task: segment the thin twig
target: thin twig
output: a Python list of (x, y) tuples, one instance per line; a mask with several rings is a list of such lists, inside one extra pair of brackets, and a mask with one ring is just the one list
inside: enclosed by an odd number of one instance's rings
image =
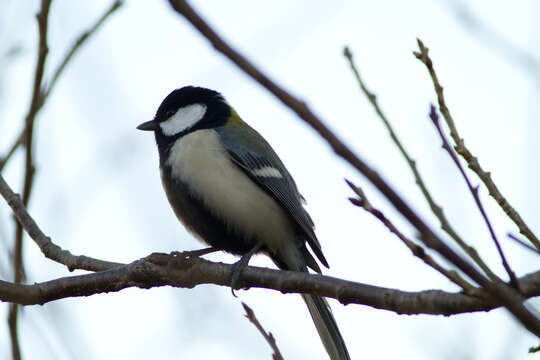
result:
[(256, 317), (252, 309), (246, 304), (242, 301), (242, 305), (246, 313), (246, 317), (257, 329), (262, 335), (267, 342), (273, 350), (272, 358), (275, 360), (283, 360), (283, 357), (277, 345), (274, 337), (271, 332), (267, 333)]
[(461, 164), (456, 154), (450, 145), (441, 127), (438, 114), (434, 105), (430, 105), (430, 117), (437, 130), (442, 142), (442, 146), (449, 154), (465, 181), (485, 222), (491, 237), (498, 251), (505, 269), (509, 276), (510, 284), (515, 288), (519, 290), (519, 284), (517, 283), (517, 279), (513, 271), (507, 261), (491, 223), (484, 208), (478, 193), (478, 186), (473, 186)]
[(482, 270), (491, 280), (501, 280), (491, 270), (482, 259), (475, 248), (466, 243), (450, 224), (444, 213), (443, 208), (436, 203), (428, 189), (416, 165), (416, 161), (412, 159), (399, 139), (392, 126), (387, 118), (378, 104), (376, 95), (368, 89), (361, 78), (358, 70), (354, 63), (352, 54), (348, 47), (344, 47), (344, 55), (347, 59), (361, 89), (371, 103), (377, 114), (387, 129), (391, 138), (406, 161), (413, 174), (416, 183), (420, 189), (430, 208), (439, 221), (443, 230), (452, 237), (457, 244), (461, 247)]
[(5, 156), (5, 157), (0, 160), (0, 173), (2, 172), (5, 166), (22, 142), (24, 137), (25, 131), (23, 130), (19, 135), (7, 152)]
[(513, 289), (500, 281), (491, 281), (485, 277), (470, 263), (441, 240), (407, 203), (394, 190), (381, 176), (350, 150), (309, 108), (306, 104), (288, 93), (255, 67), (244, 57), (228, 45), (184, 0), (168, 0), (173, 8), (184, 17), (204, 36), (210, 41), (216, 50), (222, 53), (244, 71), (268, 90), (315, 130), (327, 141), (336, 154), (348, 162), (363, 175), (369, 179), (404, 217), (417, 229), (424, 244), (437, 252), (452, 263), (504, 304), (511, 313), (530, 331), (540, 337), (540, 320), (523, 305), (523, 297)]
[(539, 251), (524, 241), (520, 239), (516, 236), (510, 233), (508, 233), (507, 236), (522, 246), (538, 255), (540, 255), (540, 251)]
[[(72, 46), (68, 51), (58, 67), (54, 72), (49, 83), (44, 86), (40, 107), (42, 107), (54, 89), (57, 82), (68, 64), (76, 53), (92, 35), (94, 35), (97, 31), (110, 16), (123, 5), (124, 1), (122, 0), (116, 0), (91, 27), (80, 35)], [(19, 136), (9, 149), (4, 158), (0, 159), (0, 172), (1, 172), (9, 160), (18, 148), (23, 142), (27, 132), (28, 132), (28, 127), (26, 123)]]
[(443, 92), (443, 87), (441, 86), (428, 53), (429, 49), (425, 46), (421, 40), (417, 39), (420, 52), (414, 52), (414, 54), (427, 68), (433, 83), (438, 99), (439, 109), (450, 130), (450, 134), (454, 142), (454, 148), (459, 155), (464, 158), (471, 170), (475, 172), (488, 189), (489, 194), (498, 204), (507, 215), (518, 227), (520, 232), (540, 251), (540, 241), (513, 207), (509, 203), (496, 186), (491, 177), (491, 173), (484, 171), (476, 157), (472, 155), (465, 145), (456, 128), (455, 123), (446, 104)]
[(361, 188), (346, 179), (346, 182), (359, 198), (348, 198), (353, 204), (362, 208), (371, 214), (380, 221), (387, 227), (389, 231), (396, 235), (411, 251), (413, 255), (419, 258), (425, 263), (437, 271), (464, 290), (468, 294), (473, 295), (476, 288), (463, 279), (457, 272), (446, 269), (437, 263), (430, 255), (426, 253), (425, 249), (408, 238), (385, 216), (383, 212), (376, 208), (374, 208)]
[(56, 83), (62, 74), (66, 66), (70, 61), (79, 48), (98, 30), (107, 19), (111, 15), (123, 5), (124, 1), (122, 0), (116, 0), (101, 16), (89, 29), (80, 34), (76, 41), (69, 50), (63, 60), (55, 71), (48, 86), (44, 96), (45, 100), (49, 96), (51, 92), (54, 88)]

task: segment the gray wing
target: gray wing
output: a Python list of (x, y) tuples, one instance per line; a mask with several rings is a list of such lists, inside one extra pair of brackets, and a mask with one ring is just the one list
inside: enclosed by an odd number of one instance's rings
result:
[[(219, 127), (215, 129), (220, 137), (223, 145), (235, 163), (256, 183), (265, 191), (271, 195), (291, 216), (304, 232), (311, 248), (321, 263), (328, 268), (328, 264), (322, 252), (320, 244), (314, 232), (314, 224), (311, 218), (302, 205), (302, 198), (293, 179), (277, 155), (267, 142), (253, 129), (246, 124), (241, 127), (237, 126)], [(246, 132), (252, 132), (253, 137), (248, 135), (247, 139), (259, 139), (259, 141), (249, 143), (249, 148), (246, 144)]]

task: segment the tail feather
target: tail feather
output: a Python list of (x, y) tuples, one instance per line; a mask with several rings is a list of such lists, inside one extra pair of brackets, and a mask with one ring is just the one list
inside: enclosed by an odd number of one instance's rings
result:
[[(325, 348), (331, 360), (351, 360), (346, 346), (330, 308), (325, 298), (318, 296), (307, 294), (301, 294), (307, 306), (318, 333)], [(320, 269), (315, 260), (304, 246), (300, 249), (292, 247), (287, 248), (286, 251), (278, 255), (271, 256), (271, 258), (280, 269), (305, 272), (308, 272), (308, 266), (320, 273)]]
[(306, 294), (301, 294), (308, 308), (317, 330), (325, 348), (330, 357), (331, 360), (350, 360), (349, 354), (336, 322), (333, 316), (330, 308), (326, 300), (322, 297)]

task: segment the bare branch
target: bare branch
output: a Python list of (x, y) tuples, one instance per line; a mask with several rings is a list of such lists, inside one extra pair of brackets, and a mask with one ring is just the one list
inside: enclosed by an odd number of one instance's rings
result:
[(513, 207), (508, 202), (503, 196), (491, 178), (491, 173), (484, 171), (476, 157), (472, 155), (465, 145), (463, 140), (459, 135), (454, 121), (446, 104), (443, 92), (443, 87), (441, 86), (428, 53), (429, 49), (425, 47), (421, 40), (417, 39), (420, 52), (414, 52), (414, 54), (427, 68), (434, 85), (435, 90), (438, 99), (439, 109), (450, 130), (450, 134), (455, 144), (454, 148), (459, 155), (467, 162), (469, 168), (474, 171), (487, 188), (490, 196), (494, 199), (511, 220), (518, 226), (520, 232), (540, 251), (540, 241)]
[(403, 199), (394, 191), (382, 177), (357, 156), (323, 124), (321, 120), (303, 103), (278, 86), (269, 78), (256, 68), (245, 58), (222, 40), (212, 28), (183, 0), (168, 0), (173, 8), (183, 16), (204, 36), (212, 43), (216, 50), (224, 54), (241, 69), (253, 78), (273, 94), (322, 136), (329, 144), (337, 155), (343, 158), (362, 174), (368, 178), (406, 219), (419, 231), (421, 239), (425, 245), (438, 252), (484, 288), (497, 299), (501, 301), (516, 318), (530, 331), (540, 337), (540, 320), (523, 305), (523, 297), (512, 288), (499, 281), (491, 281), (483, 276), (475, 267), (453, 250), (438, 237)]
[[(19, 301), (25, 304), (42, 304), (62, 298), (77, 296), (86, 296), (98, 293), (117, 291), (130, 287), (148, 288), (167, 285), (189, 288), (202, 284), (213, 284), (230, 287), (230, 277), (233, 265), (211, 262), (195, 257), (172, 256), (157, 253), (127, 265), (100, 272), (62, 278), (34, 285), (17, 285), (0, 281), (0, 298), (5, 301)], [(248, 266), (243, 273), (241, 278), (243, 286), (248, 288), (255, 287), (278, 290), (283, 293), (305, 293), (334, 298), (344, 304), (362, 304), (403, 314), (432, 314), (449, 315), (474, 311), (486, 311), (499, 306), (482, 290), (478, 288), (478, 293), (486, 296), (474, 297), (460, 293), (449, 293), (437, 290), (430, 290), (418, 292), (407, 292), (342, 280), (326, 276)], [(519, 279), (524, 285), (524, 291), (527, 295), (538, 296), (540, 291), (535, 287), (540, 279), (540, 271)]]
[[(114, 292), (130, 287), (148, 288), (168, 285), (176, 287), (191, 288), (203, 284), (213, 284), (229, 287), (233, 265), (212, 262), (196, 257), (186, 256), (182, 253), (172, 255), (155, 253), (147, 257), (129, 264), (99, 272), (66, 277), (32, 285), (14, 284), (0, 280), (0, 300), (20, 303), (26, 305), (41, 304), (68, 297), (87, 296), (99, 293)], [(243, 288), (262, 288), (275, 290), (285, 293), (304, 293), (333, 298), (344, 304), (361, 304), (402, 314), (427, 314), (448, 316), (460, 313), (491, 310), (502, 305), (481, 289), (477, 289), (476, 296), (435, 290), (409, 292), (364, 284), (316, 274), (278, 270), (248, 266), (241, 275), (240, 282)], [(526, 297), (539, 296), (540, 292), (538, 285), (540, 281), (540, 271), (520, 278), (523, 292)]]
[(522, 246), (535, 253), (538, 255), (540, 255), (540, 251), (539, 251), (527, 243), (520, 239), (516, 236), (510, 233), (508, 233), (507, 236)]
[[(55, 245), (44, 235), (24, 208), (19, 197), (15, 195), (0, 175), (0, 193), (7, 201), (17, 218), (40, 247), (46, 256), (69, 267), (100, 272), (91, 274), (68, 277), (34, 285), (25, 285), (0, 282), (0, 300), (15, 302), (26, 305), (31, 304), (41, 304), (62, 298), (74, 296), (85, 296), (102, 292), (117, 291), (127, 287), (138, 286), (144, 288), (166, 285), (189, 287), (209, 283), (230, 287), (230, 273), (233, 265), (209, 262), (192, 256), (192, 252), (182, 253), (174, 258), (180, 263), (175, 266), (178, 270), (171, 273), (170, 255), (154, 254), (146, 259), (126, 265), (91, 258), (84, 256), (75, 256)], [(389, 289), (342, 280), (320, 275), (313, 275), (296, 272), (286, 272), (252, 267), (248, 267), (243, 271), (239, 285), (245, 287), (259, 287), (286, 292), (306, 293), (335, 298), (344, 304), (353, 303), (362, 304), (403, 314), (442, 314), (447, 315), (475, 311), (486, 311), (501, 305), (482, 289), (470, 291), (476, 296), (431, 290), (417, 293)], [(519, 279), (521, 290), (525, 297), (540, 296), (540, 271)]]
[[(23, 197), (22, 201), (25, 206), (28, 204), (33, 182), (35, 169), (33, 161), (32, 138), (33, 140), (34, 121), (37, 114), (42, 103), (42, 84), (45, 64), (48, 51), (47, 38), (48, 18), (51, 0), (42, 0), (41, 5), (41, 9), (37, 16), (39, 37), (37, 63), (36, 63), (32, 93), (31, 104), (25, 119), (25, 127), (24, 136), (22, 142), (26, 148), (23, 193)], [(24, 272), (22, 255), (23, 251), (23, 229), (20, 223), (16, 223), (13, 257), (14, 284), (19, 284), (24, 277)], [(21, 358), (17, 327), (18, 327), (18, 307), (14, 303), (10, 308), (8, 319), (12, 349), (13, 359), (18, 360)], [(10, 151), (11, 155), (16, 150)]]
[(254, 325), (264, 338), (273, 350), (272, 358), (275, 360), (283, 360), (283, 357), (281, 353), (271, 332), (267, 333), (258, 320), (255, 315), (252, 309), (246, 304), (242, 302), (243, 307), (246, 312), (246, 318), (248, 318), (250, 322), (254, 324)]
[(425, 263), (439, 272), (444, 276), (464, 290), (468, 295), (474, 295), (473, 293), (476, 289), (459, 275), (456, 271), (447, 270), (436, 262), (431, 256), (426, 253), (424, 248), (406, 237), (402, 232), (398, 230), (392, 222), (379, 210), (373, 207), (361, 188), (357, 186), (348, 180), (346, 180), (347, 183), (352, 190), (358, 195), (359, 199), (350, 198), (350, 200), (353, 204), (362, 208), (371, 214), (385, 225), (389, 231), (396, 235), (411, 251), (413, 255), (419, 258)]
[(441, 229), (451, 236), (454, 240), (471, 258), (491, 280), (501, 280), (491, 270), (482, 259), (475, 248), (466, 243), (450, 224), (443, 211), (443, 208), (436, 203), (428, 189), (416, 165), (416, 161), (412, 159), (399, 139), (392, 126), (379, 106), (377, 100), (376, 95), (367, 88), (360, 76), (360, 74), (355, 65), (353, 59), (353, 55), (346, 46), (344, 50), (344, 55), (347, 59), (361, 89), (368, 99), (374, 108), (377, 114), (387, 129), (391, 138), (408, 164), (413, 174), (416, 183), (419, 187), (430, 208), (441, 224)]
[(465, 171), (461, 165), (457, 156), (452, 149), (440, 125), (439, 118), (434, 105), (430, 105), (430, 117), (438, 132), (443, 144), (442, 146), (448, 153), (454, 162), (465, 181), (485, 222), (491, 237), (498, 251), (502, 261), (502, 263), (509, 276), (511, 285), (515, 288), (519, 290), (519, 286), (515, 274), (510, 267), (507, 261), (490, 221), (484, 208), (478, 193), (478, 187), (474, 187), (470, 181)]
[(24, 129), (21, 133), (13, 143), (10, 147), (6, 154), (4, 158), (0, 159), (0, 173), (2, 172), (5, 166), (17, 149), (22, 143), (25, 134), (25, 130)]

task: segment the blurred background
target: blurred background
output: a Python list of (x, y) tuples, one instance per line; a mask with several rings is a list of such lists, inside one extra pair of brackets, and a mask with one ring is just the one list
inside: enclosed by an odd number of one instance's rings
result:
[[(418, 36), (428, 46), (452, 113), (468, 146), (533, 230), (540, 231), (539, 117), (540, 65), (539, 3), (535, 1), (396, 1), (299, 1), (265, 2), (216, 0), (191, 2), (220, 34), (275, 80), (307, 103), (339, 136), (398, 189), (435, 229), (439, 229), (405, 164), (357, 84), (341, 51), (349, 44), (361, 73), (422, 173), (428, 186), (459, 233), (482, 254), (496, 272), (506, 278), (493, 244), (465, 184), (446, 153), (428, 117), (429, 104), (437, 100), (425, 67), (412, 55)], [(158, 156), (152, 135), (135, 130), (136, 125), (152, 118), (162, 99), (175, 88), (191, 84), (220, 90), (243, 118), (264, 135), (287, 165), (306, 200), (331, 269), (324, 273), (340, 278), (409, 291), (431, 289), (460, 290), (418, 260), (374, 218), (348, 202), (351, 192), (344, 182), (345, 176), (364, 188), (369, 198), (410, 237), (417, 235), (367, 181), (334, 155), (325, 142), (278, 101), (224, 58), (164, 1), (129, 0), (76, 54), (36, 121), (35, 150), (37, 169), (30, 209), (38, 224), (57, 244), (70, 251), (111, 261), (130, 262), (154, 252), (195, 249), (202, 246), (181, 227), (168, 205), (159, 180)], [(285, 359), (327, 359), (301, 296), (257, 289), (238, 291), (236, 299), (226, 287), (200, 286), (191, 290), (169, 288), (133, 289), (21, 308), (19, 334), (24, 359), (270, 359), (270, 348), (244, 316), (241, 300), (251, 306), (266, 330), (273, 333)], [(358, 305), (344, 306), (329, 300), (353, 359), (540, 359), (526, 352), (539, 341), (516, 323), (505, 310), (454, 316), (406, 316)], [(1, 0), (0, 5), (0, 155), (4, 155), (21, 130), (30, 99), (38, 38), (35, 16), (40, 1)], [(45, 75), (48, 79), (79, 34), (93, 24), (112, 2), (106, 1), (81, 2), (54, 0), (49, 17), (49, 54)], [(519, 276), (538, 270), (538, 257), (507, 239), (507, 232), (518, 232), (482, 187), (480, 194), (512, 267)], [(28, 238), (23, 249), (28, 284), (69, 275), (65, 267), (46, 259)], [(2, 201), (0, 208), (0, 278), (12, 279), (10, 256), (14, 231), (11, 213)], [(17, 192), (22, 188), (23, 152), (19, 149), (2, 174)], [(8, 304), (0, 304), (0, 358), (11, 358), (7, 321)], [(212, 261), (235, 262), (235, 257), (220, 253), (208, 256)], [(269, 260), (258, 256), (250, 264), (273, 267)], [(540, 308), (538, 299), (529, 302)]]

